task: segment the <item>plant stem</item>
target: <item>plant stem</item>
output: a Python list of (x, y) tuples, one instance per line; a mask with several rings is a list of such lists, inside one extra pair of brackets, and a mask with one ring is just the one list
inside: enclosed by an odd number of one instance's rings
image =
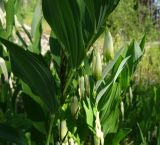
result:
[(69, 78), (66, 83), (63, 93), (64, 94), (65, 94), (70, 83), (74, 74), (75, 70), (76, 69), (72, 70), (71, 71), (69, 75)]
[(50, 140), (53, 126), (54, 118), (55, 117), (54, 114), (51, 114), (50, 119), (49, 132), (48, 133), (46, 145), (49, 145), (50, 144)]

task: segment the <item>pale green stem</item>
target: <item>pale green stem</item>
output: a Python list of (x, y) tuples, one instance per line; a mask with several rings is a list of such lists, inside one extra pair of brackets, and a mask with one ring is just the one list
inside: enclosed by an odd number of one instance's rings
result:
[(69, 75), (69, 78), (66, 83), (63, 93), (64, 95), (65, 93), (66, 92), (69, 85), (72, 79), (73, 75), (75, 71), (75, 68), (73, 71), (72, 69)]
[(46, 145), (49, 145), (50, 144), (50, 140), (53, 126), (54, 119), (54, 115), (52, 113), (51, 115), (49, 128), (49, 132), (48, 133)]

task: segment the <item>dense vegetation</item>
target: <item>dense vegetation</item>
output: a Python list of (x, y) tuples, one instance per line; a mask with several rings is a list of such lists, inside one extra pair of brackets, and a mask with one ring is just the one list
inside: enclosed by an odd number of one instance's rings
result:
[[(68, 0), (36, 0), (23, 3), (19, 0), (0, 1), (0, 72), (1, 76), (0, 81), (0, 145), (52, 145), (56, 144), (71, 145), (116, 145), (120, 144), (125, 145), (160, 145), (160, 98), (159, 73), (160, 67), (159, 60), (160, 48), (158, 40), (159, 36), (157, 27), (154, 22), (151, 15), (144, 15), (148, 13), (148, 7), (139, 2), (141, 1), (127, 0)], [(49, 50), (41, 42), (44, 37), (44, 33), (50, 34), (48, 40)], [(30, 25), (31, 29), (26, 28), (26, 24)]]

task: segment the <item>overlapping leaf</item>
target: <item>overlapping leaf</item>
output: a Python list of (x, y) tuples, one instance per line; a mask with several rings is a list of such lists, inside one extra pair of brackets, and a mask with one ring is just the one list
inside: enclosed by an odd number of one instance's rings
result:
[(106, 22), (107, 18), (111, 12), (115, 9), (119, 2), (119, 0), (84, 0), (86, 8), (86, 13), (83, 19), (83, 25), (84, 23), (83, 28), (84, 32), (88, 32), (83, 34), (85, 34), (84, 38), (85, 37), (88, 40), (84, 41), (87, 43), (87, 46), (91, 46), (94, 42), (104, 30), (106, 25)]
[(85, 56), (86, 52), (96, 39), (103, 31), (105, 28), (105, 24), (107, 16), (110, 14), (117, 5), (119, 1), (120, 0), (100, 0), (102, 1), (96, 0), (67, 0), (42, 0), (43, 9), (43, 13), (45, 18), (51, 27), (63, 49), (67, 52), (67, 56), (73, 68), (74, 67), (78, 67)]
[(14, 73), (26, 83), (30, 86), (36, 95), (40, 96), (41, 98), (47, 105), (51, 111), (55, 110), (57, 105), (57, 101), (55, 89), (55, 83), (54, 81), (51, 73), (44, 63), (39, 59), (38, 55), (35, 55), (35, 54), (28, 51), (22, 50), (24, 49), (15, 44), (4, 39), (0, 38), (0, 40), (8, 49), (10, 54), (11, 60), (12, 69)]
[(47, 20), (53, 31), (56, 35), (59, 41), (62, 43), (63, 49), (67, 51), (67, 53), (69, 60), (74, 68), (77, 64), (80, 64), (81, 61), (84, 56), (84, 45), (82, 37), (81, 25), (80, 18), (79, 9), (77, 4), (75, 0), (63, 1), (65, 0), (43, 0), (42, 2), (44, 16), (46, 20)]
[(121, 92), (120, 85), (117, 83), (113, 83), (113, 84), (110, 88), (110, 89), (106, 95), (107, 96), (105, 96), (100, 100), (99, 104), (99, 108), (101, 111), (102, 112), (100, 116), (101, 121), (104, 134), (105, 135), (109, 133), (112, 133), (117, 131), (118, 125), (117, 121), (118, 121), (119, 116), (119, 112), (118, 105), (120, 101), (120, 96)]

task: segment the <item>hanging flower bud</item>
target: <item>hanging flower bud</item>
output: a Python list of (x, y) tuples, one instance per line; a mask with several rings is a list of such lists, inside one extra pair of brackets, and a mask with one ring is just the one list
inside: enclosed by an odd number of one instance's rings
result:
[(56, 145), (60, 145), (60, 142), (57, 142)]
[(6, 12), (4, 12), (0, 7), (0, 26), (3, 28), (7, 27), (6, 26), (6, 21), (5, 16), (6, 18)]
[(99, 50), (97, 50), (95, 55), (93, 57), (93, 62), (92, 66), (93, 72), (93, 77), (97, 80), (99, 80), (101, 78), (102, 74), (102, 66), (101, 59), (100, 55)]
[(60, 125), (61, 129), (61, 140), (63, 140), (66, 135), (68, 130), (66, 120), (62, 120), (61, 123), (61, 127)]
[(79, 94), (81, 98), (83, 98), (85, 93), (84, 79), (84, 77), (82, 75), (79, 80)]
[(75, 116), (78, 111), (79, 107), (78, 100), (76, 96), (74, 96), (71, 101), (71, 112), (72, 116)]
[(129, 91), (130, 101), (132, 105), (133, 95), (132, 88), (130, 86), (129, 88)]
[(31, 134), (32, 133), (29, 132), (25, 133), (25, 136), (27, 140), (28, 144), (31, 144)]
[(95, 128), (96, 134), (94, 138), (94, 144), (97, 145), (104, 145), (104, 136), (102, 131), (101, 130), (101, 126), (99, 116), (99, 112), (96, 113), (96, 117), (95, 126), (96, 124)]
[(84, 76), (85, 80), (85, 85), (86, 93), (89, 97), (90, 95), (90, 84), (89, 79), (87, 75)]
[(74, 142), (73, 138), (70, 138), (69, 141), (69, 145), (75, 145)]
[(109, 60), (112, 59), (114, 59), (114, 55), (113, 40), (111, 34), (108, 30), (107, 32), (105, 32), (104, 44), (103, 49), (103, 53), (105, 58)]
[(120, 105), (122, 116), (122, 121), (124, 121), (124, 104), (122, 100), (120, 104)]

